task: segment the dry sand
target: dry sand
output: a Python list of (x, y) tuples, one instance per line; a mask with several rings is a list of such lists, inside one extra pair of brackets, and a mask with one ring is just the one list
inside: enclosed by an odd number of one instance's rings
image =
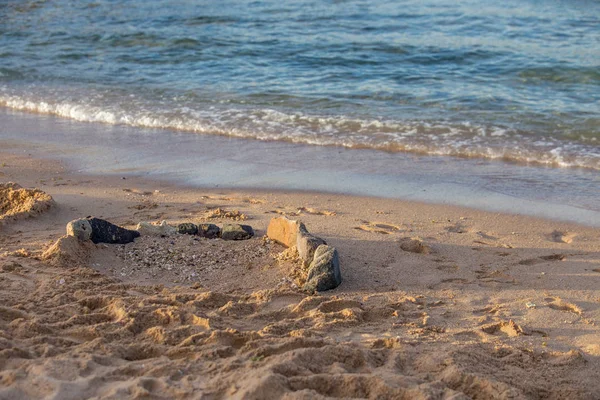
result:
[[(38, 187), (53, 197), (57, 205), (31, 218), (12, 220), (0, 226), (0, 399), (41, 398), (68, 399), (95, 398), (244, 398), (519, 399), (600, 399), (600, 230), (571, 224), (443, 206), (326, 194), (193, 189), (131, 177), (81, 176), (52, 161), (1, 153), (0, 182), (14, 181), (28, 188)], [(131, 228), (139, 221), (202, 222), (224, 223), (239, 217), (242, 212), (258, 234), (250, 241), (230, 242), (190, 237), (143, 237), (128, 245), (88, 245), (65, 259), (42, 260), (41, 254), (63, 235), (67, 221), (91, 215)], [(344, 283), (335, 290), (312, 296), (298, 290), (295, 262), (279, 254), (286, 249), (263, 238), (269, 219), (280, 214), (303, 220), (311, 232), (325, 239), (339, 250)]]

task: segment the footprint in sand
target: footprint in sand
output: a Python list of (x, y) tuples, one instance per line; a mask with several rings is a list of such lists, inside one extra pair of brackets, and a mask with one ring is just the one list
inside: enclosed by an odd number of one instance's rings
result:
[(124, 192), (138, 195), (145, 196), (149, 196), (153, 194), (153, 192), (147, 191), (142, 191), (138, 189), (132, 188), (134, 189), (128, 188), (124, 188), (123, 190)]
[(507, 321), (501, 321), (494, 323), (488, 324), (480, 327), (481, 331), (485, 332), (487, 334), (491, 335), (495, 335), (504, 334), (510, 337), (513, 337), (525, 335), (525, 336), (538, 335), (543, 337), (547, 337), (549, 335), (545, 332), (540, 330), (532, 330), (526, 329), (516, 323), (511, 319)]
[(454, 283), (467, 284), (471, 282), (467, 279), (461, 278), (451, 278), (449, 279), (443, 279), (440, 283), (440, 284), (445, 283)]
[(453, 233), (457, 233), (461, 234), (463, 233), (467, 233), (468, 231), (467, 227), (460, 223), (456, 223), (456, 224), (449, 226), (445, 227), (446, 231)]
[(494, 236), (488, 234), (482, 231), (478, 231), (480, 232), (476, 232), (478, 233), (476, 234), (484, 239), (489, 240), (498, 240), (498, 238)]
[(280, 215), (292, 217), (295, 217), (301, 214), (297, 211), (286, 210), (281, 207), (276, 208), (278, 209), (267, 211), (266, 213), (278, 214)]
[(552, 309), (556, 310), (569, 312), (577, 315), (582, 317), (583, 310), (578, 306), (572, 303), (565, 302), (559, 297), (549, 297), (544, 299), (547, 303), (547, 306)]
[(277, 209), (266, 212), (269, 213), (275, 213), (286, 216), (298, 216), (302, 214), (318, 215), (323, 216), (335, 216), (338, 214), (333, 211), (323, 210), (319, 210), (314, 208), (306, 207), (300, 207), (296, 209), (292, 209), (281, 207), (277, 207)]
[(550, 240), (557, 243), (572, 243), (572, 242), (577, 235), (576, 233), (568, 232), (564, 232), (556, 230), (549, 235)]
[(399, 231), (402, 229), (396, 225), (378, 222), (364, 221), (360, 221), (363, 223), (359, 226), (353, 228), (355, 229), (370, 232), (382, 234), (391, 234)]
[(480, 329), (484, 332), (491, 335), (497, 335), (503, 333), (510, 337), (520, 336), (526, 334), (522, 327), (517, 324), (512, 320), (498, 322), (482, 326)]
[(451, 273), (457, 272), (460, 268), (458, 265), (442, 265), (435, 268), (438, 269), (438, 270), (446, 272)]
[(243, 198), (242, 201), (246, 203), (255, 204), (265, 204), (266, 202), (267, 201), (262, 199), (248, 198)]
[(519, 265), (533, 265), (541, 263), (545, 261), (561, 261), (566, 259), (566, 255), (562, 254), (553, 254), (546, 256), (542, 256), (535, 258), (529, 259), (525, 259), (518, 262)]
[(333, 211), (324, 210), (320, 210), (308, 207), (301, 207), (297, 209), (298, 213), (305, 213), (313, 215), (332, 216), (338, 215), (337, 214), (337, 213)]
[(492, 270), (483, 266), (481, 269), (475, 271), (475, 274), (478, 280), (485, 282), (505, 283), (510, 284), (515, 284), (516, 282), (514, 277), (508, 273), (508, 268), (501, 270), (496, 269)]

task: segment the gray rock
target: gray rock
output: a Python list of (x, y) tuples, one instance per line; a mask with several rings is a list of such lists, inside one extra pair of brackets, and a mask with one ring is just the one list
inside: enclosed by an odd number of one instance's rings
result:
[(306, 265), (310, 264), (313, 260), (315, 252), (320, 245), (326, 245), (326, 241), (309, 233), (305, 229), (303, 230), (301, 229), (297, 235), (297, 239), (296, 246), (300, 257)]
[(340, 285), (342, 281), (341, 273), (339, 263), (339, 258), (337, 250), (333, 247), (326, 245), (320, 245), (315, 252), (313, 260), (309, 267), (307, 279), (304, 289), (311, 292), (318, 291), (324, 291), (333, 289)]
[(124, 244), (132, 242), (136, 238), (140, 236), (139, 232), (134, 230), (130, 230), (120, 227), (109, 222), (108, 221), (96, 218), (87, 218), (92, 228), (91, 240), (95, 243)]
[(178, 233), (181, 234), (195, 235), (198, 231), (198, 226), (192, 223), (182, 223), (178, 225), (177, 230)]
[(199, 236), (211, 239), (220, 237), (221, 231), (221, 230), (217, 225), (213, 224), (200, 224), (198, 227), (198, 234)]
[(92, 233), (92, 227), (90, 223), (87, 219), (78, 219), (71, 221), (67, 224), (66, 228), (68, 236), (72, 236), (76, 238), (81, 241), (86, 241), (91, 239)]
[(254, 234), (253, 228), (248, 225), (231, 224), (227, 224), (222, 227), (221, 233), (221, 238), (225, 240), (243, 240), (250, 239)]

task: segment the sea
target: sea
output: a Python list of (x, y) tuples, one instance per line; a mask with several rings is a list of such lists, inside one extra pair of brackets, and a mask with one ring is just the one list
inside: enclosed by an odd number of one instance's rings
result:
[(0, 0), (0, 146), (28, 145), (44, 155), (62, 158), (90, 173), (143, 174), (200, 186), (327, 191), (453, 204), (567, 220), (600, 226), (600, 1), (594, 0), (408, 0), (260, 1), (238, 0), (205, 1), (179, 0), (48, 0), (22, 1)]

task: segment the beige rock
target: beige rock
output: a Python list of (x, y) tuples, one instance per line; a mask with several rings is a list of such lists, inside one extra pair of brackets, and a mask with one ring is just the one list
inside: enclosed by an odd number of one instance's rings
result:
[(82, 241), (86, 241), (91, 239), (92, 231), (92, 227), (88, 219), (76, 219), (68, 223), (66, 227), (67, 235), (74, 237)]
[(276, 218), (272, 218), (267, 229), (267, 236), (271, 239), (287, 247), (296, 246), (298, 233), (301, 225), (304, 226), (298, 221), (289, 219), (285, 217), (278, 217)]
[(169, 225), (168, 225), (166, 221), (162, 221), (159, 225), (155, 225), (147, 222), (141, 222), (137, 225), (136, 229), (141, 235), (146, 236), (169, 236), (177, 234), (177, 229)]
[(401, 249), (408, 252), (423, 254), (427, 254), (430, 252), (430, 248), (419, 239), (408, 238), (404, 238), (399, 241)]

